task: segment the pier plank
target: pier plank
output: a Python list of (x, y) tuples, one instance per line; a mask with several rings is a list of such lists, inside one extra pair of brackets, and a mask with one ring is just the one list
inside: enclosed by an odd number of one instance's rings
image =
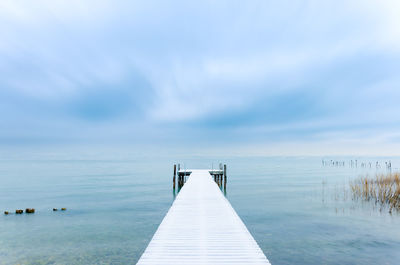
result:
[(264, 264), (270, 264), (266, 257), (246, 227), (229, 202), (224, 196), (212, 178), (208, 170), (191, 170), (192, 173), (175, 200), (137, 264), (141, 265), (160, 264)]

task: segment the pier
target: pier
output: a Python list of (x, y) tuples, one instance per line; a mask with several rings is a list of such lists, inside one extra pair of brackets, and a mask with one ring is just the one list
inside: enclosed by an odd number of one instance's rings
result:
[(180, 177), (187, 178), (183, 186), (172, 205), (137, 264), (141, 265), (160, 264), (261, 264), (270, 264), (268, 260), (246, 227), (229, 202), (225, 197), (214, 179), (224, 177), (226, 184), (226, 166), (221, 170), (177, 170), (174, 166), (174, 182), (176, 173), (178, 173), (178, 182)]
[[(209, 174), (213, 177), (215, 182), (217, 183), (220, 188), (224, 187), (224, 192), (226, 192), (227, 174), (226, 164), (222, 165), (222, 163), (219, 164), (219, 169), (215, 169), (207, 170)], [(176, 176), (178, 179), (178, 192), (182, 188), (186, 181), (188, 176), (190, 176), (193, 170), (189, 169), (180, 169), (180, 164), (176, 165), (175, 163), (174, 167), (173, 182), (173, 189), (175, 192), (176, 182)]]

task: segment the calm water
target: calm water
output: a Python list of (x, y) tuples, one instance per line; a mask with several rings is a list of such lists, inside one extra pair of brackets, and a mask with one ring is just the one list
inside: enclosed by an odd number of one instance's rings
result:
[[(351, 201), (346, 190), (349, 180), (363, 173), (374, 173), (376, 169), (322, 167), (320, 157), (173, 157), (140, 156), (127, 153), (123, 155), (115, 151), (47, 151), (2, 153), (0, 163), (0, 211), (31, 207), (38, 211), (32, 215), (0, 215), (0, 264), (135, 264), (173, 201), (174, 197), (171, 187), (173, 163), (179, 161), (188, 167), (207, 168), (221, 161), (228, 165), (228, 182), (226, 195), (272, 264), (400, 264), (400, 217), (398, 213), (389, 214), (386, 209), (381, 210), (374, 205)], [(393, 167), (400, 166), (399, 158), (357, 158), (366, 161), (392, 161)], [(67, 207), (67, 212), (53, 212), (52, 208)], [(341, 158), (346, 161), (351, 158)]]

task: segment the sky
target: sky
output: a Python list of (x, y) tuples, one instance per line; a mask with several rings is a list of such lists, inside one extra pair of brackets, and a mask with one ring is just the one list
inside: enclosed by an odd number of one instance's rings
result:
[(400, 155), (400, 2), (396, 0), (310, 1), (289, 0), (277, 1), (258, 0), (240, 1), (89, 1), (44, 1), (5, 0), (0, 2), (0, 145), (57, 144), (61, 143), (76, 144), (88, 143), (133, 145), (153, 148), (201, 150), (205, 152), (219, 150), (244, 154), (363, 154)]

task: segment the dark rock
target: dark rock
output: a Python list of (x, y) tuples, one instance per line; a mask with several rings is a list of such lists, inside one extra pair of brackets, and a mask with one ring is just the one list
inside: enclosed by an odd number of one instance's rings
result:
[(34, 213), (35, 211), (35, 209), (33, 208), (26, 208), (25, 213)]

